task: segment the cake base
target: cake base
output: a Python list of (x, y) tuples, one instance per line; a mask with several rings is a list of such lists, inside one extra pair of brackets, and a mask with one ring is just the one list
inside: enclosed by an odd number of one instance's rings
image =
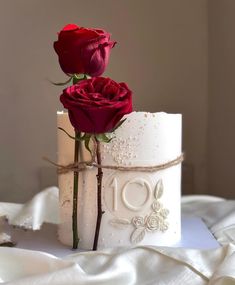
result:
[[(15, 242), (17, 243), (16, 247), (18, 248), (30, 250), (40, 251), (48, 253), (58, 257), (64, 257), (68, 255), (81, 252), (81, 250), (71, 250), (71, 248), (60, 243), (56, 238), (57, 234), (57, 225), (49, 224), (44, 224), (41, 230), (35, 231), (30, 231), (32, 230), (25, 231), (19, 228), (14, 228), (6, 224), (4, 226), (2, 223), (1, 227), (3, 231), (9, 234), (13, 237)], [(214, 237), (200, 218), (192, 217), (182, 217), (182, 236), (180, 241), (171, 246), (173, 247), (190, 248), (199, 249), (209, 249), (216, 248), (220, 247), (220, 246)]]

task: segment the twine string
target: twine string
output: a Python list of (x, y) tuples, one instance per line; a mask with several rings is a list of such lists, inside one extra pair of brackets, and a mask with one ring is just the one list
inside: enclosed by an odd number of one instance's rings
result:
[(175, 159), (172, 160), (165, 163), (160, 164), (151, 166), (129, 166), (107, 165), (103, 165), (96, 163), (94, 159), (90, 161), (84, 161), (77, 163), (73, 163), (66, 165), (57, 164), (46, 157), (42, 157), (44, 158), (42, 159), (57, 167), (57, 173), (59, 174), (63, 174), (67, 173), (71, 171), (76, 171), (80, 172), (85, 170), (92, 169), (93, 167), (113, 170), (126, 171), (132, 171), (151, 172), (155, 172), (169, 168), (177, 165), (181, 163), (184, 159), (184, 155), (183, 153)]

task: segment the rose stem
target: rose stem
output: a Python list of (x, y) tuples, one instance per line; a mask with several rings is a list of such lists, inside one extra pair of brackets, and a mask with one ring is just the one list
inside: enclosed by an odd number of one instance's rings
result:
[[(77, 215), (78, 191), (79, 177), (79, 173), (78, 171), (74, 171), (74, 175), (73, 194), (73, 209), (72, 220), (73, 238), (73, 249), (77, 249), (79, 240), (78, 236), (77, 223)], [(79, 137), (80, 133), (77, 131), (75, 131), (75, 135), (76, 141), (75, 139), (74, 158), (74, 163), (76, 164), (78, 163), (79, 155), (80, 142), (76, 139)]]
[[(103, 173), (102, 168), (98, 168), (98, 172), (96, 176), (97, 178), (97, 205), (98, 209), (96, 226), (95, 233), (94, 241), (93, 246), (93, 250), (97, 250), (98, 241), (100, 228), (102, 216), (104, 213), (102, 210), (102, 181)], [(97, 161), (98, 165), (101, 165), (101, 154), (100, 147), (100, 143), (95, 137), (96, 145), (96, 149)]]

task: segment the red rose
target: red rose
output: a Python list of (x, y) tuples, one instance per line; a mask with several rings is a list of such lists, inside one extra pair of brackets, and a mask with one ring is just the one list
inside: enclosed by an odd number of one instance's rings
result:
[(97, 134), (111, 131), (117, 124), (125, 114), (132, 112), (132, 93), (125, 83), (118, 83), (109, 78), (99, 77), (93, 77), (95, 78), (80, 81), (80, 82), (65, 89), (60, 97), (60, 99), (66, 109), (68, 109), (70, 121), (76, 130), (87, 133), (95, 133)]
[(91, 29), (80, 27), (74, 24), (67, 24), (58, 34), (58, 41), (54, 42), (54, 48), (59, 58), (59, 62), (62, 69), (66, 74), (87, 74), (91, 76), (99, 76), (104, 72), (109, 60), (110, 51), (114, 46), (116, 42), (110, 41), (110, 34), (100, 29)]

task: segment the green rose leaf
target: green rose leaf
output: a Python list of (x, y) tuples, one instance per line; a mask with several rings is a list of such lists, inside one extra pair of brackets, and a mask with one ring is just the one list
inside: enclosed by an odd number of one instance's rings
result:
[(89, 152), (92, 156), (92, 152), (90, 148), (90, 141), (92, 137), (92, 134), (85, 133), (81, 138), (80, 136), (80, 140), (84, 141), (85, 147)]
[(68, 84), (72, 81), (73, 77), (71, 77), (65, 82), (61, 83), (57, 83), (50, 81), (53, 85), (58, 86), (64, 86)]
[(98, 141), (101, 142), (108, 143), (114, 138), (110, 138), (105, 134), (96, 134), (95, 136)]
[(73, 80), (73, 84), (75, 84), (82, 80), (85, 80), (91, 78), (89, 75), (85, 74), (74, 74), (72, 78)]
[(123, 124), (126, 120), (126, 118), (120, 121), (119, 122), (110, 132), (113, 132)]
[(76, 135), (76, 137), (71, 135), (64, 129), (60, 127), (57, 128), (62, 131), (68, 136), (72, 139), (77, 141), (81, 141), (82, 139), (81, 140), (81, 135), (79, 134)]

